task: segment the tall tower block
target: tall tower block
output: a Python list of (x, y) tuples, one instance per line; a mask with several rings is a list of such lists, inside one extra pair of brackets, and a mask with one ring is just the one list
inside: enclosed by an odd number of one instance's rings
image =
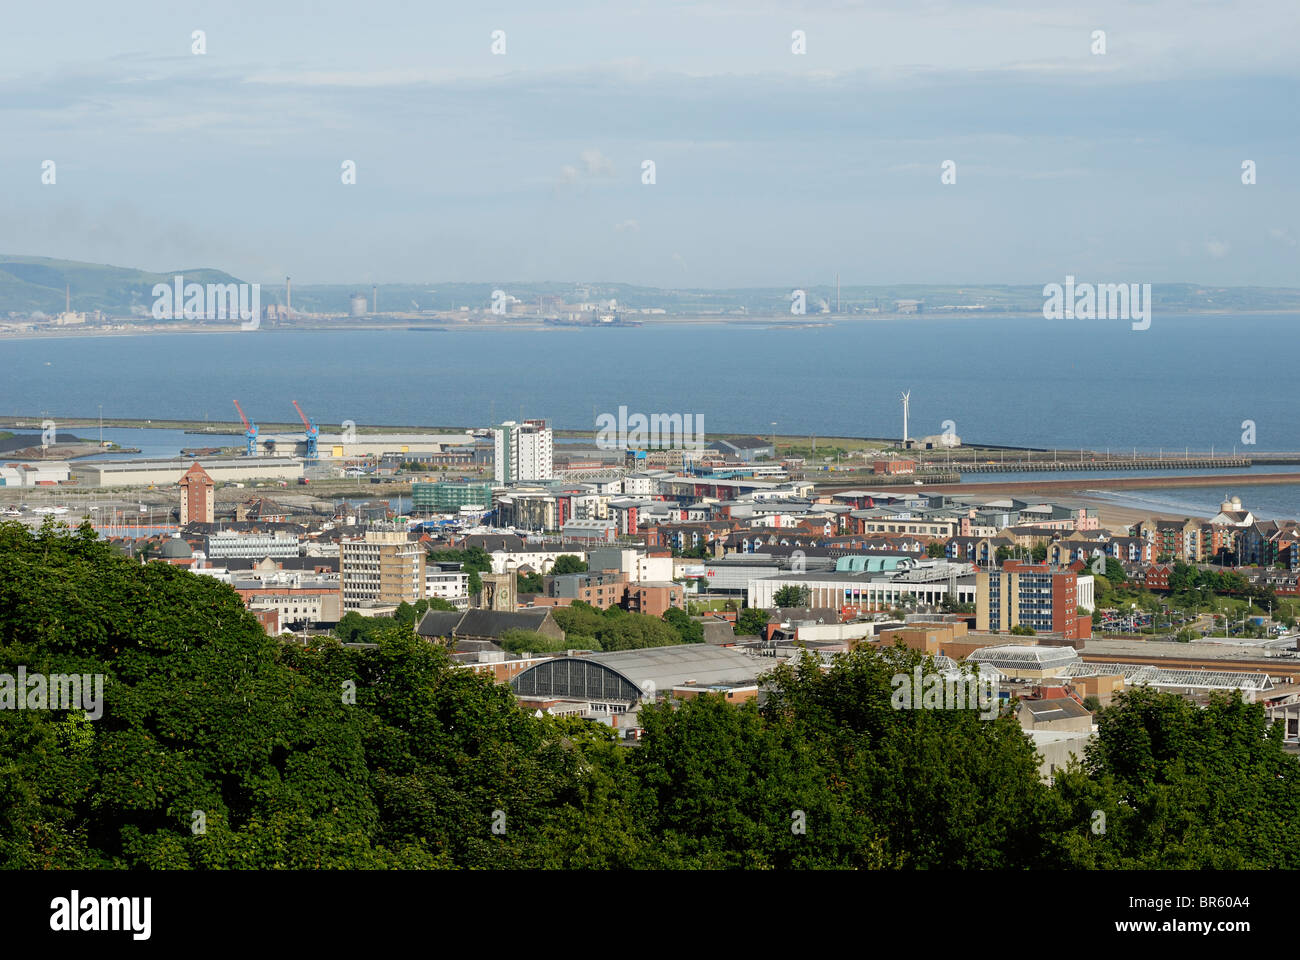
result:
[(215, 482), (196, 460), (178, 482), (181, 489), (180, 518), (181, 527), (193, 522), (215, 523)]

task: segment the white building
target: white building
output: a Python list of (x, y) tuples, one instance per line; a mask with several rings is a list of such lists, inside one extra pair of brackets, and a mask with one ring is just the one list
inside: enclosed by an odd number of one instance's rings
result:
[(71, 475), (71, 468), (67, 462), (57, 461), (35, 462), (12, 463), (0, 468), (0, 486), (33, 486), (67, 482)]
[(665, 582), (673, 580), (675, 571), (674, 560), (670, 555), (650, 556), (644, 549), (611, 546), (607, 547), (594, 547), (588, 552), (587, 559), (591, 572), (617, 568), (632, 582)]
[(300, 553), (300, 542), (298, 537), (281, 531), (270, 533), (261, 532), (253, 533), (224, 530), (206, 536), (205, 551), (207, 557), (213, 559), (236, 558), (260, 559), (268, 557), (275, 558), (298, 557)]
[[(195, 461), (188, 458), (172, 459), (77, 462), (72, 469), (73, 476), (84, 486), (112, 487), (125, 486), (169, 486), (177, 483)], [(238, 457), (230, 458), (205, 459), (203, 467), (216, 483), (255, 480), (294, 480), (304, 475), (302, 461), (284, 457)]]
[(866, 611), (885, 609), (902, 605), (907, 598), (918, 604), (932, 605), (942, 603), (949, 595), (949, 589), (955, 579), (956, 593), (954, 603), (974, 603), (976, 596), (975, 577), (967, 575), (949, 579), (916, 579), (872, 573), (826, 571), (817, 573), (785, 573), (750, 580), (747, 589), (747, 606), (765, 608), (776, 606), (774, 596), (782, 587), (794, 585), (808, 590), (807, 605), (815, 607), (856, 607)]
[(431, 564), (426, 567), (425, 578), (425, 598), (441, 598), (462, 609), (467, 608), (469, 601), (469, 573), (458, 569), (451, 569)]
[(621, 492), (626, 495), (633, 496), (650, 496), (658, 491), (658, 478), (644, 473), (629, 474), (621, 479)]
[(1076, 605), (1091, 614), (1095, 608), (1095, 582), (1093, 576), (1080, 574), (1076, 576)]
[(497, 550), (491, 552), (492, 564), (492, 572), (497, 574), (516, 571), (521, 566), (528, 566), (537, 573), (548, 574), (558, 557), (564, 555), (572, 555), (583, 561), (587, 561), (587, 550), (569, 543), (556, 544), (553, 540), (550, 545), (539, 543), (535, 545), (527, 543), (520, 549), (515, 551)]
[(495, 477), (496, 483), (511, 483), (525, 481), (547, 480), (553, 478), (553, 440), (552, 431), (545, 420), (526, 420), (522, 424), (509, 420), (493, 428)]

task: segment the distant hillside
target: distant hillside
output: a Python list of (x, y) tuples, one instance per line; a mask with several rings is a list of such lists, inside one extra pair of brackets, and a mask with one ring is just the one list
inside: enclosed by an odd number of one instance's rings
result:
[[(623, 308), (661, 308), (671, 315), (770, 316), (789, 313), (792, 289), (799, 287), (806, 292), (808, 315), (835, 310), (837, 291), (833, 284), (792, 282), (788, 287), (721, 289), (665, 289), (620, 283), (531, 282), (505, 281), (380, 284), (377, 308), (384, 312), (488, 308), (496, 289), (533, 306), (543, 297), (555, 297), (568, 304), (614, 300)], [(0, 255), (0, 313), (41, 311), (50, 315), (63, 311), (65, 283), (70, 285), (74, 311), (102, 310), (115, 316), (146, 313), (152, 304), (154, 283), (170, 283), (177, 272), (190, 281), (206, 284), (241, 282), (238, 278), (216, 269), (182, 269), (161, 273), (48, 258)], [(838, 292), (841, 313), (893, 312), (895, 300), (918, 300), (927, 314), (949, 308), (979, 307), (986, 313), (1037, 313), (1043, 309), (1042, 285), (845, 284)], [(1300, 288), (1216, 287), (1187, 283), (1152, 283), (1152, 297), (1157, 310), (1168, 312), (1300, 310)], [(294, 284), (293, 307), (309, 313), (347, 315), (351, 294), (365, 296), (368, 311), (374, 311), (372, 286), (357, 284)], [(262, 283), (261, 304), (284, 304), (283, 282)], [(1138, 281), (1142, 278), (1079, 277), (1080, 282)], [(1064, 277), (1049, 277), (1043, 281), (1061, 283)]]
[(210, 283), (232, 283), (240, 280), (222, 271), (211, 269), (184, 269), (159, 274), (128, 268), (39, 257), (0, 255), (0, 313), (40, 311), (50, 315), (63, 312), (65, 304), (65, 285), (70, 288), (73, 311), (84, 312), (98, 309), (113, 314), (126, 315), (134, 308), (148, 310), (153, 304), (152, 288), (158, 282), (171, 283), (176, 273), (184, 274), (187, 282)]
[[(508, 282), (490, 283), (382, 284), (378, 287), (380, 311), (479, 309), (489, 306), (494, 288), (536, 306), (541, 296), (557, 296), (568, 302), (616, 300), (622, 308), (662, 308), (675, 315), (711, 314), (768, 316), (789, 313), (793, 288), (805, 289), (808, 315), (835, 310), (837, 291), (833, 284), (794, 284), (779, 288), (700, 289), (664, 289), (616, 283)], [(884, 284), (875, 286), (845, 285), (839, 290), (840, 312), (893, 311), (895, 300), (922, 300), (924, 311), (977, 306), (987, 313), (1039, 313), (1044, 305), (1043, 285), (972, 285)], [(1152, 283), (1152, 297), (1157, 309), (1171, 313), (1228, 310), (1300, 310), (1300, 288), (1215, 287), (1186, 283)], [(309, 312), (346, 314), (351, 294), (361, 294), (373, 310), (370, 285), (293, 285), (293, 306)], [(282, 285), (263, 286), (262, 303), (283, 303)], [(1078, 278), (1082, 281), (1109, 282), (1114, 278)], [(1063, 276), (1043, 281), (1061, 283)]]

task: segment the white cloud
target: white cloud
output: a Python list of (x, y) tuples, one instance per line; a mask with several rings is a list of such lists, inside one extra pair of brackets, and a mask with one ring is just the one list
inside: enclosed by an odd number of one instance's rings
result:
[(1295, 236), (1289, 228), (1277, 227), (1273, 227), (1268, 230), (1269, 237), (1291, 247), (1297, 247), (1297, 240)]

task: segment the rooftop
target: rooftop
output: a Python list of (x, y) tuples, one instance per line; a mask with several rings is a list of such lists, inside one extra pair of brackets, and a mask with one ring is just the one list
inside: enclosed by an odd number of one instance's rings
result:
[(661, 689), (684, 684), (690, 681), (702, 686), (732, 683), (751, 682), (769, 666), (737, 650), (705, 644), (691, 644), (593, 654), (590, 659), (618, 671), (639, 686), (645, 681), (652, 681)]

